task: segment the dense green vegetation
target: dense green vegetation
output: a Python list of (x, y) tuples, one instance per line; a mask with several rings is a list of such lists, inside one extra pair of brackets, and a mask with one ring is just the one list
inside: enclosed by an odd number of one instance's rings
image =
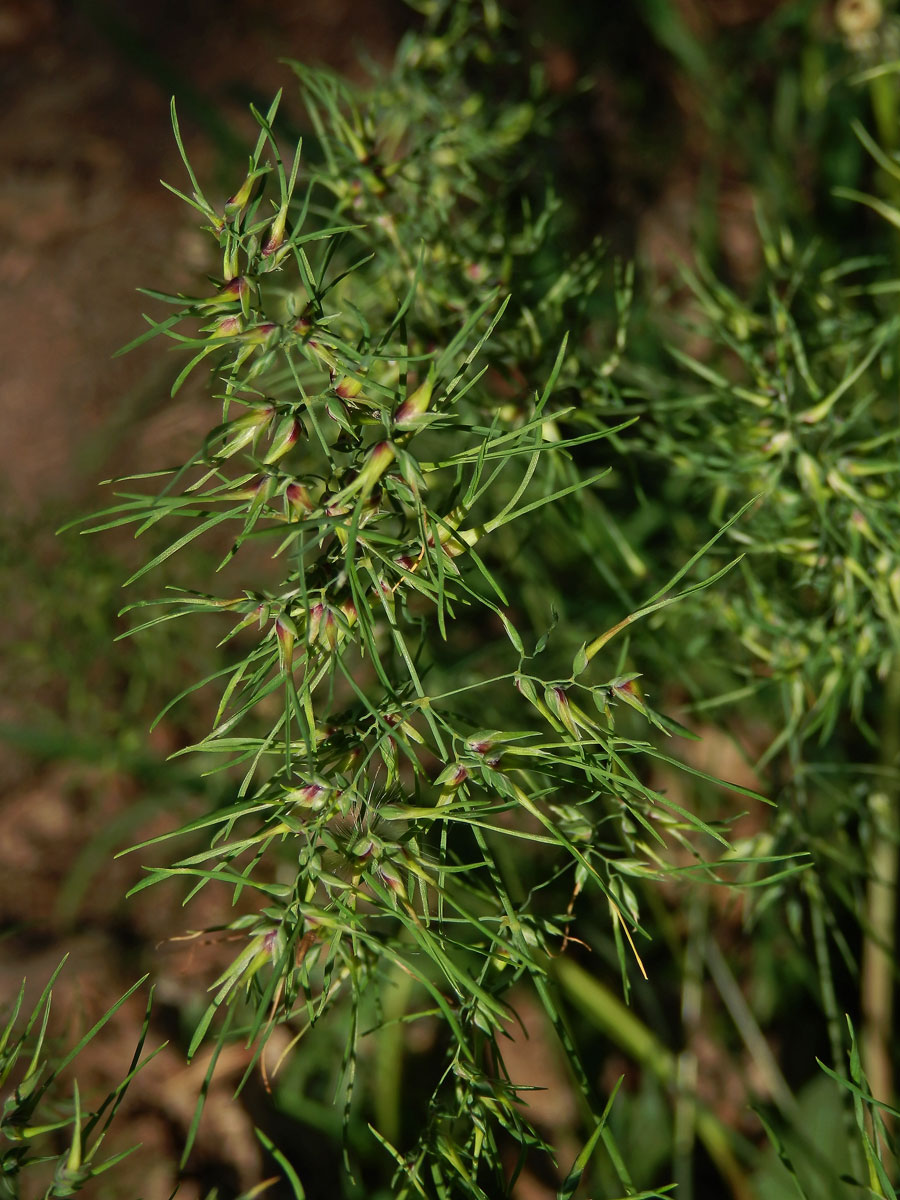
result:
[[(706, 119), (699, 150), (667, 112), (648, 126), (647, 146), (692, 166), (694, 206), (684, 264), (631, 262), (642, 242), (613, 203), (599, 231), (578, 167), (591, 89), (553, 89), (535, 46), (585, 35), (574, 13), (551, 31), (486, 3), (423, 2), (392, 66), (362, 88), (294, 62), (303, 116), (281, 98), (252, 114), (259, 134), (226, 199), (196, 176), (171, 110), (186, 177), (167, 185), (190, 206), (215, 248), (216, 271), (189, 296), (149, 289), (145, 331), (131, 344), (175, 348), (169, 388), (211, 414), (190, 458), (113, 480), (113, 499), (81, 529), (134, 532), (144, 553), (129, 575), (130, 717), (161, 692), (161, 721), (181, 721), (174, 762), (149, 767), (126, 738), (121, 761), (168, 795), (169, 825), (132, 840), (146, 871), (132, 892), (171, 888), (187, 901), (211, 892), (229, 956), (219, 974), (181, 1000), (173, 1035), (188, 1059), (238, 1043), (251, 1048), (234, 1103), (260, 1078), (280, 1136), (260, 1131), (286, 1195), (449, 1198), (539, 1194), (574, 1196), (896, 1197), (893, 1013), (900, 731), (900, 558), (897, 261), (899, 175), (894, 17), (841, 4), (831, 24), (814, 4), (784, 3), (752, 28), (703, 38), (673, 4), (644, 0), (613, 34), (602, 70), (641, 121), (673, 79)], [(2, 1116), (1, 1194), (70, 1196), (87, 1182), (117, 1191), (98, 1143), (132, 1075), (100, 1107), (56, 1086), (70, 1055), (47, 1053), (48, 989), (23, 1026), (16, 1010), (0, 1047), (0, 1074), (14, 1087)], [(751, 243), (721, 201), (735, 174), (755, 203)], [(115, 739), (79, 692), (72, 658), (79, 736)], [(652, 49), (653, 76), (636, 79), (623, 30)], [(201, 1088), (182, 1163), (189, 1162), (207, 1087)]]

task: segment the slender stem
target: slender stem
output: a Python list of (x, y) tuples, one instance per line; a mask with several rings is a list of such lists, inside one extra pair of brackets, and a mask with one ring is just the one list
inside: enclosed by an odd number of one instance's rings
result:
[(706, 939), (707, 894), (701, 888), (689, 900), (688, 929), (684, 957), (681, 1011), (684, 1045), (677, 1057), (673, 1143), (673, 1174), (681, 1200), (691, 1200), (694, 1195), (693, 1176), (693, 1157), (697, 1132), (697, 1093), (699, 1069), (696, 1047), (702, 1024), (703, 970), (703, 944)]
[(866, 916), (861, 975), (861, 1004), (863, 1019), (861, 1040), (864, 1066), (873, 1095), (877, 1100), (891, 1104), (894, 1092), (892, 1057), (894, 1001), (894, 951), (896, 936), (896, 903), (900, 846), (900, 822), (897, 810), (900, 794), (895, 776), (900, 750), (900, 660), (893, 665), (886, 684), (881, 735), (881, 760), (887, 781), (884, 787), (869, 796), (869, 809), (871, 830), (870, 871), (866, 901)]
[[(805, 875), (805, 887), (809, 903), (814, 949), (823, 1009), (825, 1014), (833, 1068), (837, 1073), (843, 1073), (843, 1066), (846, 1056), (844, 1042), (844, 1026), (837, 1001), (830, 961), (824, 915), (824, 901), (817, 877), (812, 870)], [(846, 1130), (852, 1172), (857, 1179), (867, 1178), (868, 1174), (861, 1150), (849, 1093), (846, 1094), (847, 1103), (842, 1106)]]

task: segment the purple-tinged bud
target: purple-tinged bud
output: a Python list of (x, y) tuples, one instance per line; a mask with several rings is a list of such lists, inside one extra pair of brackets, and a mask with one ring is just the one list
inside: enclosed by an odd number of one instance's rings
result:
[(283, 246), (287, 215), (287, 205), (283, 204), (270, 226), (268, 238), (262, 248), (261, 253), (264, 258), (274, 255)]
[(339, 397), (343, 399), (352, 399), (361, 393), (363, 386), (362, 382), (349, 376), (344, 376), (336, 386), (334, 390)]
[(265, 343), (280, 327), (276, 324), (268, 322), (251, 327), (242, 334), (242, 340), (247, 343), (253, 345), (259, 345)]
[(469, 777), (469, 771), (462, 764), (457, 762), (446, 767), (436, 778), (434, 782), (436, 786), (443, 788), (445, 790), (454, 790), (461, 786)]
[(224, 206), (224, 213), (226, 220), (231, 221), (235, 220), (249, 203), (256, 181), (262, 176), (268, 173), (269, 167), (250, 171), (238, 190), (227, 200)]
[(615, 682), (611, 685), (613, 692), (621, 696), (627, 695), (632, 696), (639, 696), (639, 691), (634, 679), (628, 679), (620, 683)]
[(646, 717), (648, 713), (636, 675), (632, 677), (626, 677), (614, 680), (609, 685), (612, 696), (623, 701)]
[(257, 623), (260, 630), (269, 618), (269, 612), (266, 604), (260, 603), (234, 627), (229, 635), (229, 639), (233, 637), (242, 630), (256, 623)]
[(229, 496), (236, 499), (248, 499), (255, 500), (259, 496), (261, 491), (265, 484), (269, 482), (268, 478), (264, 476), (257, 476), (237, 487), (228, 489)]
[(279, 653), (282, 670), (290, 670), (293, 662), (293, 653), (297, 632), (296, 628), (293, 622), (286, 614), (282, 614), (275, 622), (275, 627), (279, 645)]
[(371, 838), (369, 838), (357, 844), (352, 848), (352, 853), (355, 860), (358, 865), (362, 865), (374, 855), (376, 847), (375, 841)]
[(550, 686), (545, 689), (544, 695), (545, 703), (552, 714), (560, 721), (567, 731), (575, 737), (579, 738), (578, 728), (570, 710), (569, 700), (564, 689), (558, 686)]
[(325, 609), (322, 625), (322, 634), (330, 649), (334, 650), (337, 644), (339, 629), (332, 609), (329, 607)]
[(328, 788), (316, 782), (311, 782), (298, 788), (291, 790), (285, 798), (286, 800), (316, 809), (321, 808), (329, 792)]
[(311, 339), (307, 339), (306, 345), (316, 358), (332, 371), (337, 366), (337, 360), (333, 352), (327, 348), (322, 346), (317, 340)]
[(351, 774), (360, 761), (363, 755), (363, 751), (362, 747), (357, 745), (346, 752), (342, 759), (337, 762), (336, 769), (344, 774)]
[(426, 412), (429, 406), (433, 391), (434, 375), (433, 371), (429, 371), (429, 375), (423, 383), (399, 406), (394, 415), (394, 426), (399, 429), (408, 428), (414, 428), (418, 421)]
[(305, 486), (299, 483), (291, 483), (285, 490), (285, 496), (292, 515), (298, 518), (314, 510), (314, 505)]
[(217, 298), (218, 301), (240, 301), (250, 287), (249, 283), (245, 276), (240, 275), (233, 278), (225, 284), (219, 291)]
[(232, 195), (226, 202), (224, 206), (224, 213), (227, 220), (232, 220), (242, 211), (249, 201), (252, 190), (253, 182), (252, 176), (248, 176), (237, 192)]
[(307, 625), (309, 642), (314, 643), (318, 638), (325, 609), (323, 604), (317, 602), (310, 607), (308, 611), (308, 621)]
[(378, 869), (378, 873), (381, 879), (388, 888), (396, 895), (405, 900), (407, 896), (406, 890), (399, 876), (396, 872), (394, 868), (383, 863)]
[(263, 460), (265, 464), (270, 465), (290, 451), (297, 441), (303, 428), (298, 421), (292, 417), (287, 417), (282, 423), (274, 435), (271, 447)]
[(496, 744), (498, 735), (495, 731), (481, 730), (469, 736), (465, 742), (466, 749), (476, 754), (481, 755), (486, 754)]
[(216, 323), (210, 333), (211, 338), (233, 337), (241, 333), (243, 324), (242, 316), (238, 314), (222, 316)]

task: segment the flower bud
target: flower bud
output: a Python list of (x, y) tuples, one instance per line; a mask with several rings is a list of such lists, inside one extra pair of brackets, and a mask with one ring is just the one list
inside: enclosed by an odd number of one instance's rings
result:
[(308, 637), (310, 644), (314, 643), (318, 638), (325, 609), (323, 603), (317, 602), (310, 607), (308, 611), (308, 623), (307, 625)]
[(299, 483), (291, 483), (285, 490), (285, 497), (292, 519), (299, 519), (314, 510), (314, 505), (305, 486)]
[(403, 900), (408, 900), (406, 890), (399, 875), (394, 867), (386, 863), (379, 864), (378, 875), (389, 890)]
[(283, 246), (287, 215), (287, 204), (285, 203), (280, 208), (269, 229), (269, 235), (260, 252), (264, 258), (271, 257)]
[(272, 418), (271, 409), (262, 408), (253, 410), (227, 423), (217, 431), (217, 435), (211, 439), (214, 446), (220, 436), (224, 443), (214, 453), (217, 458), (229, 457), (256, 439)]
[(251, 170), (240, 187), (226, 202), (224, 206), (224, 216), (227, 221), (234, 221), (248, 205), (257, 180), (269, 171), (268, 166), (255, 170)]
[(650, 714), (644, 701), (640, 686), (637, 682), (637, 676), (615, 679), (608, 685), (612, 696), (624, 702), (650, 720)]
[(266, 322), (252, 327), (246, 330), (242, 336), (242, 341), (251, 345), (260, 345), (264, 343), (280, 328), (277, 324)]
[(333, 611), (329, 606), (324, 611), (321, 629), (322, 635), (329, 648), (333, 651), (337, 645), (339, 629)]
[(467, 738), (465, 743), (466, 749), (475, 754), (482, 755), (486, 754), (495, 745), (492, 735), (488, 733), (480, 732)]
[(343, 399), (352, 399), (361, 393), (363, 386), (362, 381), (345, 375), (335, 387), (336, 394)]
[(216, 304), (239, 302), (244, 294), (249, 290), (249, 284), (245, 276), (240, 275), (232, 278), (225, 283), (219, 290), (215, 298)]
[(297, 441), (303, 428), (294, 417), (286, 417), (273, 437), (272, 444), (263, 461), (268, 465), (274, 463), (291, 449)]
[(226, 281), (230, 281), (239, 275), (239, 245), (236, 239), (226, 239), (223, 254), (223, 277)]
[(286, 802), (300, 804), (311, 808), (315, 811), (321, 809), (324, 805), (325, 801), (331, 790), (325, 785), (315, 781), (312, 781), (298, 788), (292, 789), (284, 796)]
[(334, 497), (332, 503), (337, 506), (359, 493), (363, 499), (368, 497), (384, 473), (394, 460), (396, 451), (390, 442), (384, 441), (374, 446), (356, 478)]
[(268, 930), (264, 935), (263, 940), (263, 949), (273, 960), (276, 958), (280, 948), (279, 944), (282, 939), (280, 939), (280, 929), (276, 927)]
[[(322, 363), (331, 370), (335, 369), (337, 365), (337, 359), (332, 351), (326, 347), (322, 346), (319, 342), (313, 339), (308, 339), (305, 344), (315, 357)], [(295, 324), (295, 331), (297, 327)]]
[(394, 426), (398, 429), (410, 429), (415, 428), (421, 418), (427, 411), (432, 397), (434, 378), (434, 371), (430, 370), (427, 378), (398, 408), (394, 415)]
[(569, 700), (564, 689), (558, 686), (550, 686), (545, 689), (544, 698), (548, 709), (562, 724), (573, 737), (580, 738), (578, 728), (570, 710)]
[(434, 781), (435, 786), (441, 787), (445, 790), (455, 790), (463, 784), (469, 776), (469, 772), (467, 768), (460, 763), (456, 762), (448, 766), (438, 775)]
[(297, 633), (296, 627), (288, 614), (283, 614), (276, 619), (275, 627), (279, 645), (279, 654), (282, 670), (287, 671), (291, 669), (293, 661), (293, 651)]
[(236, 336), (241, 333), (243, 323), (241, 315), (235, 314), (221, 317), (209, 331), (211, 338), (228, 338)]

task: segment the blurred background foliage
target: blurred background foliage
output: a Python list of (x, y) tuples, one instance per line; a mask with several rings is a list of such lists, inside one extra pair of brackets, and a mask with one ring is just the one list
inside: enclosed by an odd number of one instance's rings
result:
[[(889, 1197), (897, 1180), (861, 1093), (894, 1103), (893, 1019), (900, 682), (897, 343), (897, 20), (889, 5), (761, 0), (636, 0), (630, 5), (472, 5), (471, 37), (419, 48), (418, 130), (442, 146), (406, 204), (387, 214), (367, 181), (334, 198), (384, 239), (402, 219), (401, 251), (424, 236), (437, 264), (430, 285), (448, 305), (423, 316), (438, 337), (482, 284), (513, 295), (491, 368), (498, 403), (511, 409), (544, 385), (564, 331), (570, 336), (560, 387), (578, 401), (569, 434), (639, 419), (612, 439), (574, 450), (574, 470), (611, 469), (594, 492), (546, 509), (528, 540), (503, 530), (491, 561), (518, 597), (516, 619), (539, 634), (556, 621), (546, 656), (564, 675), (576, 647), (637, 609), (750, 499), (758, 502), (697, 565), (702, 576), (745, 554), (720, 583), (644, 620), (617, 652), (620, 674), (640, 674), (640, 698), (701, 738), (660, 740), (675, 759), (768, 796), (772, 809), (659, 764), (650, 784), (705, 820), (727, 824), (736, 859), (786, 854), (802, 869), (758, 888), (728, 888), (673, 855), (657, 880), (632, 882), (650, 940), (639, 947), (649, 976), (624, 991), (608, 913), (577, 899), (556, 985), (593, 1087), (613, 1101), (609, 1125), (637, 1192), (678, 1182), (678, 1196), (841, 1197), (859, 1193), (848, 1176)], [(159, 978), (152, 1036), (172, 1040), (136, 1104), (117, 1113), (122, 1146), (141, 1139), (171, 1166), (143, 1184), (96, 1179), (96, 1195), (168, 1195), (191, 1115), (173, 1095), (188, 1088), (180, 1061), (222, 962), (218, 937), (171, 942), (187, 930), (224, 925), (212, 897), (184, 915), (177, 895), (120, 900), (139, 869), (110, 853), (206, 811), (225, 785), (170, 753), (202, 737), (210, 714), (202, 695), (172, 711), (148, 739), (147, 725), (172, 696), (212, 668), (214, 633), (174, 623), (124, 642), (119, 584), (155, 547), (113, 531), (96, 540), (51, 534), (91, 498), (97, 476), (172, 462), (206, 424), (193, 383), (168, 398), (181, 363), (139, 349), (126, 367), (105, 360), (139, 329), (136, 284), (188, 291), (214, 267), (176, 206), (159, 200), (154, 178), (180, 179), (169, 149), (165, 99), (174, 91), (192, 156), (226, 196), (245, 165), (248, 99), (267, 109), (274, 87), (285, 86), (279, 133), (324, 160), (325, 144), (279, 58), (336, 65), (359, 83), (359, 51), (384, 64), (432, 5), (372, 5), (364, 29), (354, 5), (338, 6), (329, 25), (302, 3), (281, 19), (254, 2), (142, 9), (99, 1), (9, 7), (6, 83), (23, 119), (3, 144), (20, 185), (2, 198), (13, 235), (0, 266), (16, 293), (3, 324), (10, 346), (7, 518), (0, 565), (6, 598), (3, 640), (3, 982), (44, 979), (65, 947), (86, 963), (58, 1034), (79, 1035), (145, 969)], [(330, 1016), (318, 1038), (286, 1064), (273, 1098), (255, 1081), (229, 1102), (249, 1058), (226, 1060), (180, 1193), (236, 1195), (277, 1170), (252, 1137), (254, 1124), (290, 1157), (310, 1197), (333, 1195), (341, 1167), (341, 1114), (332, 1103), (341, 1073), (344, 1028)], [(440, 1053), (424, 1033), (415, 1045), (386, 1028), (373, 1038), (349, 1138), (360, 1181), (347, 1195), (388, 1195), (390, 1168), (364, 1121), (409, 1138)], [(561, 1162), (529, 1161), (515, 1196), (555, 1196), (584, 1138), (579, 1099), (545, 1019), (523, 1001), (524, 1036), (509, 1050), (518, 1082), (538, 1082), (531, 1116)], [(121, 1079), (145, 1013), (120, 1008), (89, 1051), (97, 1079)], [(463, 626), (444, 664), (491, 675), (496, 631)], [(28, 338), (29, 320), (78, 330), (57, 377)], [(42, 144), (48, 111), (78, 113), (83, 157)], [(598, 1149), (580, 1195), (620, 1195), (615, 1165)], [(191, 586), (216, 548), (169, 561), (165, 582)], [(518, 863), (523, 892), (545, 881), (538, 853)], [(34, 392), (37, 422), (22, 422), (16, 371)], [(111, 100), (124, 79), (128, 125)], [(825, 1074), (816, 1060), (861, 1089), (856, 1094)], [(867, 1084), (852, 1053), (859, 1036)]]

